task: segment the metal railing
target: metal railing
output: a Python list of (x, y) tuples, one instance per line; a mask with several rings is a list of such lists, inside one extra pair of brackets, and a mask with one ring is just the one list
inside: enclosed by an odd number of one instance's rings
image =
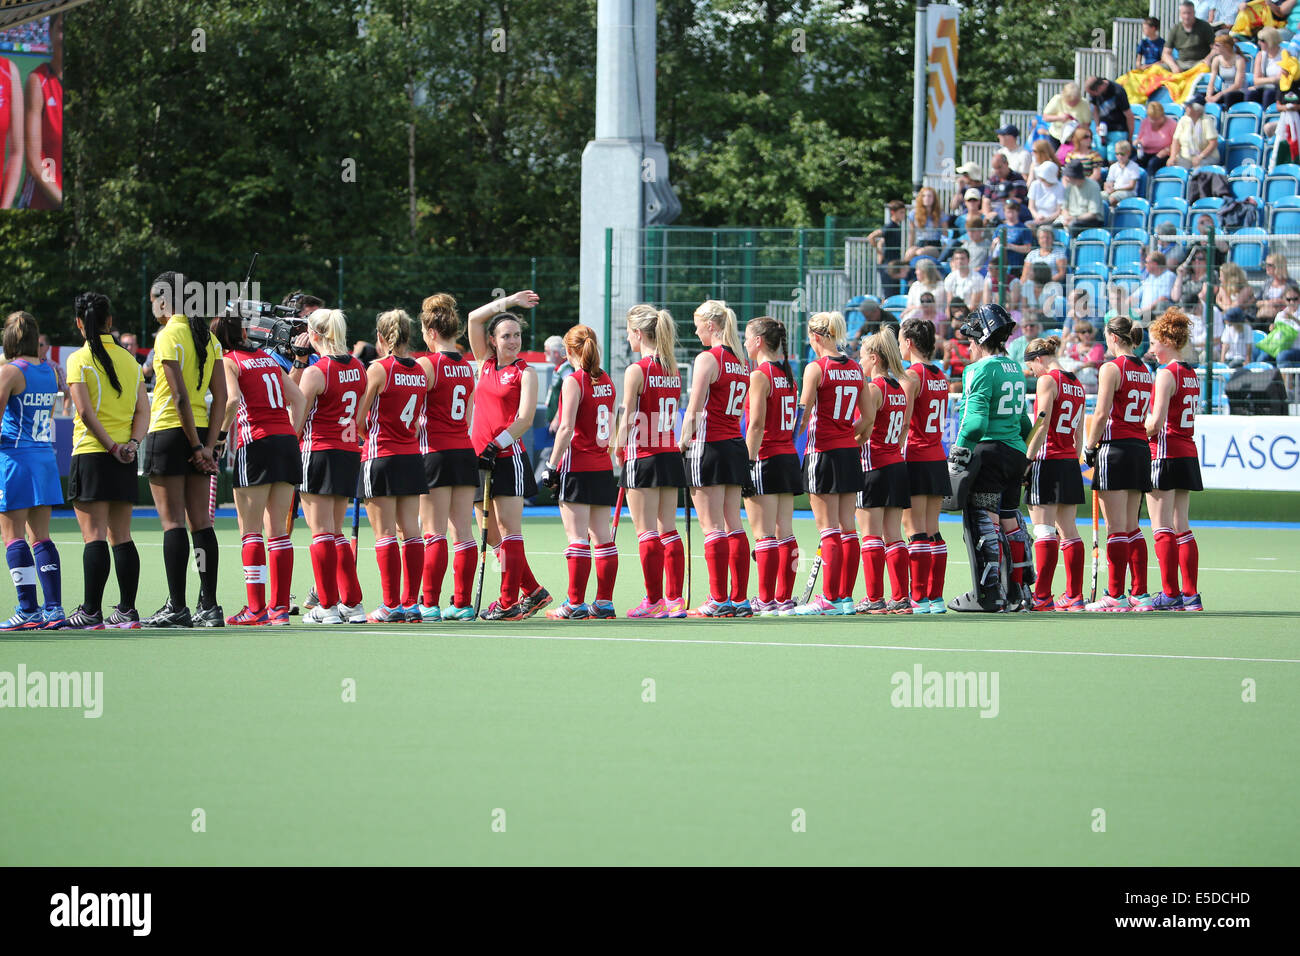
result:
[(1059, 79), (1040, 78), (1037, 82), (1037, 111), (1040, 115), (1045, 112), (1047, 105), (1055, 95), (1061, 92), (1071, 80)]
[(1142, 37), (1143, 20), (1139, 18), (1115, 18), (1112, 22), (1112, 37), (1111, 48), (1114, 52), (1118, 73), (1122, 74), (1133, 68), (1137, 54), (1137, 49)]
[(1074, 52), (1074, 78), (1082, 90), (1089, 76), (1098, 76), (1114, 80), (1119, 74), (1117, 70), (1117, 59), (1115, 51), (1108, 49), (1076, 48)]

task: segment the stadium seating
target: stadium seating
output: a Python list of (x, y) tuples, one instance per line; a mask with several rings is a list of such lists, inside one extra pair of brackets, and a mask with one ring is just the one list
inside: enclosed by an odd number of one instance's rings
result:
[(882, 309), (897, 318), (907, 306), (907, 297), (904, 293), (887, 297), (882, 304)]
[[(1246, 162), (1262, 163), (1264, 154), (1264, 140), (1258, 133), (1251, 133), (1229, 140), (1223, 151), (1224, 166), (1233, 167)], [(1259, 104), (1248, 104), (1257, 106)]]
[(1205, 197), (1194, 202), (1191, 207), (1186, 221), (1193, 229), (1198, 218), (1202, 214), (1208, 214), (1212, 216), (1218, 229), (1219, 221), (1219, 212), (1225, 203), (1224, 199), (1217, 197)]
[(1260, 180), (1253, 170), (1257, 170), (1261, 167), (1249, 166), (1247, 167), (1238, 167), (1238, 169), (1248, 169), (1253, 171), (1247, 174), (1239, 175), (1235, 169), (1229, 177), (1229, 184), (1234, 197), (1239, 200), (1244, 200), (1248, 198), (1261, 198), (1262, 185)]
[(1174, 226), (1176, 230), (1182, 231), (1187, 217), (1188, 205), (1185, 199), (1180, 196), (1163, 199), (1154, 204), (1149, 221), (1149, 230), (1155, 232), (1161, 224), (1168, 222)]
[(1111, 228), (1117, 230), (1138, 229), (1145, 230), (1150, 213), (1151, 205), (1146, 199), (1139, 197), (1131, 197), (1122, 200), (1117, 204), (1112, 214)]
[(1300, 196), (1293, 196), (1283, 198), (1271, 206), (1271, 214), (1269, 226), (1269, 232), (1276, 234), (1300, 234)]
[(1129, 228), (1117, 232), (1110, 246), (1110, 265), (1112, 269), (1125, 272), (1137, 272), (1140, 265), (1141, 252), (1150, 239), (1145, 229), (1137, 228)]
[(1080, 232), (1070, 248), (1070, 264), (1077, 271), (1092, 270), (1092, 266), (1100, 266), (1104, 268), (1107, 261), (1111, 235), (1107, 230), (1094, 228)]
[(1279, 199), (1300, 194), (1300, 165), (1292, 164), (1281, 164), (1274, 168), (1265, 180), (1264, 191), (1264, 200), (1268, 203), (1274, 203)]
[(1162, 200), (1168, 198), (1176, 198), (1181, 199), (1185, 197), (1189, 173), (1187, 169), (1180, 167), (1172, 167), (1166, 166), (1157, 171), (1152, 182), (1151, 202), (1156, 205)]
[[(1267, 253), (1266, 229), (1258, 227), (1247, 227), (1237, 231), (1229, 256), (1230, 260), (1249, 272), (1262, 271), (1263, 261)], [(1258, 240), (1252, 241), (1248, 237), (1259, 236)]]
[(1184, 106), (1172, 102), (1164, 104), (1166, 115), (1175, 122), (1184, 115)]
[[(1232, 106), (1224, 116), (1221, 137), (1228, 142), (1237, 142), (1242, 140), (1248, 135), (1257, 135), (1261, 132), (1263, 110), (1259, 103), (1244, 101)], [(1231, 167), (1233, 163), (1229, 162), (1225, 164)]]

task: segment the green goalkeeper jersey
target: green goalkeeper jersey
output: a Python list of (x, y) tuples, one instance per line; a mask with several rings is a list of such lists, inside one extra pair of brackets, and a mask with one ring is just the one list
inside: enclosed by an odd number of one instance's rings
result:
[(1026, 412), (1024, 367), (1004, 354), (988, 356), (966, 367), (963, 374), (962, 419), (956, 444), (972, 449), (980, 441), (999, 441), (1023, 453), (1027, 450), (1025, 439), (1032, 426)]

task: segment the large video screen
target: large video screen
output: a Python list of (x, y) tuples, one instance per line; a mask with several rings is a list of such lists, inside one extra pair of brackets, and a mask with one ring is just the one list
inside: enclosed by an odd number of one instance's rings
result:
[(63, 153), (62, 16), (54, 16), (0, 30), (0, 157), (0, 209), (58, 209), (62, 207)]

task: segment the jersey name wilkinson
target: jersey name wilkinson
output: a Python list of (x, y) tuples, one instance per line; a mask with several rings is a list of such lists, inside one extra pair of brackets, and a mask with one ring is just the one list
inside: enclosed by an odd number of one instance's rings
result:
[(824, 374), (827, 379), (831, 381), (847, 380), (858, 381), (862, 381), (862, 375), (860, 370), (854, 369), (847, 369), (843, 370), (835, 369), (826, 369)]

